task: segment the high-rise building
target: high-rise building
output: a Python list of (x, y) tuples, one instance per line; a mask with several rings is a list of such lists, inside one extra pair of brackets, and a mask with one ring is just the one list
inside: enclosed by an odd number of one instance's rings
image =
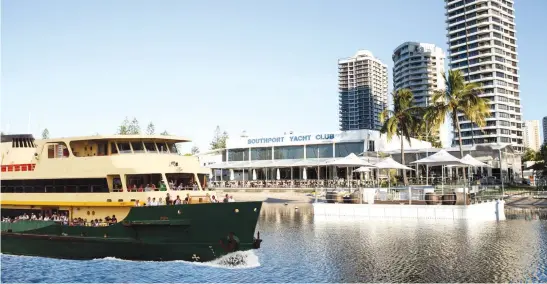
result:
[(339, 80), (339, 123), (341, 131), (364, 129), (379, 130), (382, 125), (379, 118), (380, 113), (387, 108), (388, 84), (388, 78), (387, 65), (376, 59), (370, 51), (360, 50), (352, 57), (338, 60)]
[(543, 143), (547, 143), (547, 116), (543, 118)]
[(463, 144), (511, 143), (517, 151), (523, 151), (523, 128), (519, 82), (514, 7), (514, 0), (445, 0), (447, 28), (450, 62), (450, 69), (462, 71), (466, 81), (481, 84), (482, 96), (490, 100), (491, 117), (487, 118), (486, 127), (480, 128), (460, 116), (460, 127), (462, 131)]
[(524, 122), (524, 146), (531, 149), (535, 151), (539, 150), (541, 145), (540, 134), (540, 121), (538, 120), (529, 120)]
[[(394, 63), (393, 72), (393, 87), (394, 91), (401, 89), (410, 89), (414, 96), (416, 105), (421, 106), (427, 106), (432, 102), (431, 98), (435, 90), (441, 90), (445, 89), (445, 82), (443, 76), (445, 69), (444, 65), (445, 61), (445, 55), (442, 49), (433, 44), (413, 42), (405, 42), (397, 47), (394, 51), (392, 57)], [(447, 131), (444, 126), (439, 129), (433, 129), (426, 127), (427, 133), (420, 133), (421, 138), (434, 136), (434, 139), (444, 140), (444, 136), (448, 135)]]

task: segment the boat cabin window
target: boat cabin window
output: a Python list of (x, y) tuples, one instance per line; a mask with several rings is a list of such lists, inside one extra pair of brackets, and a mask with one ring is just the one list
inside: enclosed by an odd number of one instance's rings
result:
[(120, 155), (122, 153), (132, 153), (130, 143), (124, 142), (118, 142), (117, 144), (119, 151)]
[(166, 143), (168, 148), (171, 153), (176, 154), (178, 153), (178, 150), (176, 146), (176, 143)]
[(144, 142), (144, 146), (145, 146), (147, 152), (157, 152), (156, 146), (154, 142)]
[(83, 178), (79, 179), (50, 179), (18, 180), (3, 180), (1, 186), (1, 191), (8, 193), (87, 193), (93, 193), (108, 192), (108, 186), (105, 178)]
[(116, 144), (115, 142), (111, 142), (110, 144), (111, 154), (118, 154), (118, 150), (117, 149)]
[(186, 173), (168, 173), (167, 172), (166, 177), (170, 186), (172, 190), (192, 190), (194, 189), (194, 185), (196, 185), (194, 177), (194, 174)]
[(131, 146), (132, 146), (134, 154), (135, 153), (145, 153), (143, 143), (141, 141), (137, 141), (135, 142), (131, 142)]
[(127, 190), (131, 192), (135, 192), (156, 191), (162, 189), (161, 184), (162, 179), (162, 175), (158, 173), (153, 174), (142, 174), (126, 175), (126, 182)]
[(60, 142), (58, 143), (48, 143), (47, 145), (48, 157), (49, 159), (60, 158), (65, 158), (69, 157), (69, 152), (68, 148), (64, 142)]

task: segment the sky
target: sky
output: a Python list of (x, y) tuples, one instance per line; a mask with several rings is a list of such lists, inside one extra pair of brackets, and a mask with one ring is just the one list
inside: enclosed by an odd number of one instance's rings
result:
[[(31, 133), (40, 138), (43, 128), (48, 128), (51, 137), (60, 137), (115, 133), (125, 117), (138, 119), (143, 130), (149, 122), (153, 122), (158, 133), (164, 130), (194, 140), (186, 148), (196, 145), (203, 151), (208, 148), (217, 125), (233, 136), (239, 136), (244, 129), (251, 136), (274, 136), (290, 131), (297, 133), (338, 131), (337, 59), (353, 56), (358, 49), (367, 49), (389, 66), (390, 91), (392, 87), (392, 51), (404, 41), (416, 41), (436, 44), (447, 51), (444, 0), (349, 0), (333, 1), (311, 0), (287, 0), (265, 1), (237, 0), (180, 1), (104, 0), (2, 0), (1, 5), (1, 43), (0, 130), (10, 133)], [(523, 116), (525, 120), (540, 119), (547, 114), (546, 93), (543, 87), (547, 78), (547, 31), (541, 23), (547, 16), (547, 0), (521, 0), (515, 2), (515, 9)]]

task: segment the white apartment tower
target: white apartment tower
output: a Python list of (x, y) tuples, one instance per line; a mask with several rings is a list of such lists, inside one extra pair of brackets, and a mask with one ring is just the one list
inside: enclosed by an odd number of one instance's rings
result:
[(352, 57), (338, 60), (339, 80), (339, 124), (342, 131), (364, 129), (379, 130), (382, 125), (379, 118), (380, 113), (387, 108), (388, 84), (388, 76), (387, 65), (376, 59), (370, 51), (360, 50)]
[(480, 128), (460, 116), (460, 125), (462, 132), (463, 143), (467, 145), (474, 144), (509, 143), (513, 145), (517, 151), (523, 151), (523, 128), (519, 81), (515, 23), (514, 18), (514, 0), (445, 0), (447, 31), (450, 61), (450, 69), (462, 71), (467, 82), (474, 82), (482, 85), (482, 97), (489, 99), (492, 113), (485, 127)]
[(524, 146), (531, 149), (535, 151), (539, 150), (541, 146), (540, 133), (540, 121), (538, 120), (530, 120), (524, 122), (525, 127), (524, 128)]
[[(405, 42), (397, 47), (394, 51), (392, 57), (394, 65), (393, 70), (393, 90), (396, 91), (400, 89), (410, 89), (414, 96), (416, 105), (425, 107), (432, 102), (431, 98), (435, 90), (441, 90), (445, 89), (445, 82), (443, 76), (445, 72), (445, 55), (442, 49), (433, 44), (413, 42)], [(438, 137), (441, 142), (448, 138), (448, 132), (445, 126), (441, 126), (439, 130), (435, 130), (430, 133), (424, 135), (432, 135)]]
[(392, 58), (394, 63), (393, 72), (393, 85), (394, 91), (407, 88), (413, 92), (416, 104), (422, 106), (427, 106), (431, 101), (431, 97), (434, 91), (445, 89), (445, 83), (443, 77), (444, 71), (445, 55), (442, 49), (432, 44), (412, 42), (405, 42), (396, 48), (393, 53)]

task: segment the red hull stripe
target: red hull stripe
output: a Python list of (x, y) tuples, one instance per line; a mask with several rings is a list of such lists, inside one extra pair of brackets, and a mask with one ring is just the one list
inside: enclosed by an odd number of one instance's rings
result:
[(2, 165), (1, 168), (1, 172), (9, 172), (28, 171), (34, 171), (36, 165), (34, 164), (12, 164), (10, 165)]

